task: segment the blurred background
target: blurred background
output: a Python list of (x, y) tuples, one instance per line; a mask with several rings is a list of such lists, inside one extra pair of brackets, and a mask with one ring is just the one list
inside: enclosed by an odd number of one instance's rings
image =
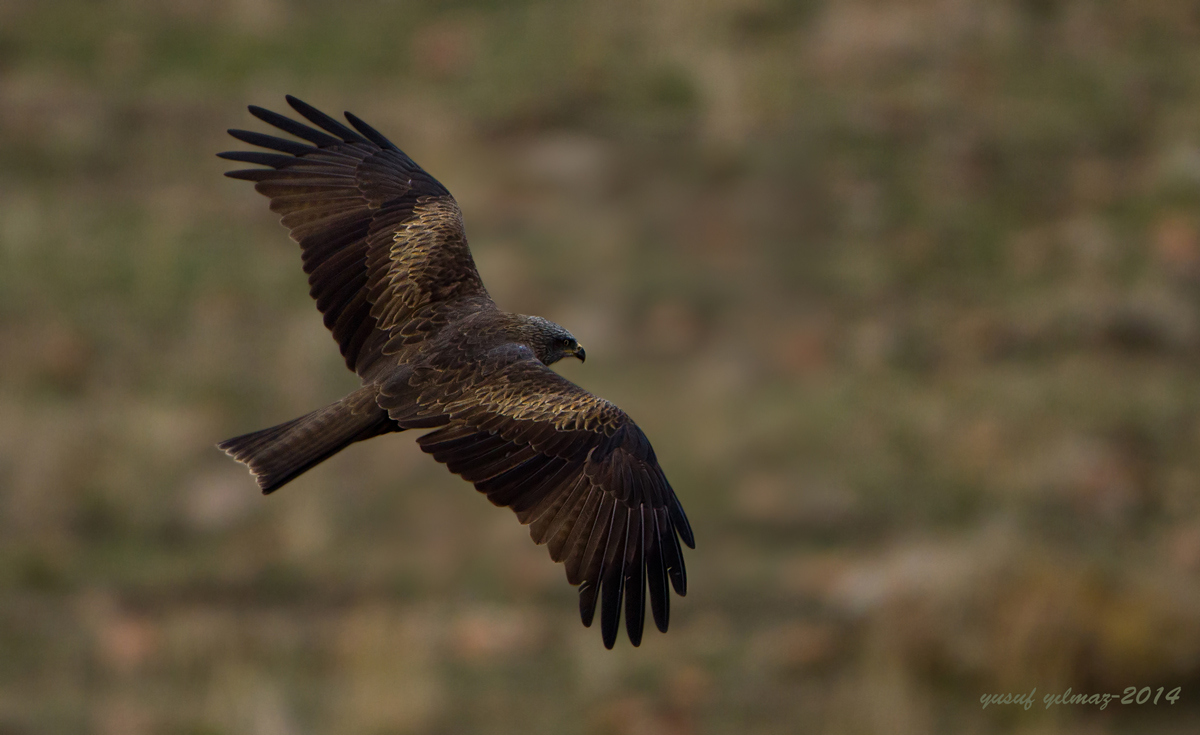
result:
[[(9, 2), (0, 2), (0, 733), (305, 735), (311, 733), (1172, 733), (1200, 727), (1200, 4), (1180, 1), (991, 0), (321, 3), (299, 0)], [(578, 620), (575, 591), (517, 522), (419, 451), (409, 433), (358, 444), (267, 499), (214, 442), (296, 417), (356, 387), (309, 298), (296, 247), (249, 184), (223, 178), (229, 126), (263, 130), (244, 105), (284, 110), (288, 92), (334, 114), (349, 108), (395, 141), (456, 194), (483, 279), (502, 307), (560, 321), (586, 344), (590, 359), (560, 372), (626, 409), (650, 436), (695, 528), (688, 597), (673, 602), (671, 632), (608, 651)], [(1180, 686), (1179, 704), (1043, 707), (1043, 694)], [(1033, 709), (979, 705), (982, 694), (1036, 690)]]

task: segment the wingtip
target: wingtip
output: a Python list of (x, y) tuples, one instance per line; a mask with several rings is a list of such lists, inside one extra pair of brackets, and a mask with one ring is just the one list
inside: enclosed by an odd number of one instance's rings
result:
[(695, 542), (693, 532), (691, 528), (690, 523), (677, 499), (672, 507), (671, 505), (671, 512), (673, 523), (683, 543), (690, 549), (695, 549)]
[(579, 587), (579, 598), (581, 622), (585, 627), (590, 628), (594, 621), (597, 599), (597, 586), (585, 580)]
[(394, 144), (374, 128), (366, 123), (349, 111), (344, 111), (343, 114), (352, 127), (370, 141), (384, 149), (399, 150)]
[(306, 117), (305, 110), (315, 110), (315, 108), (297, 97), (290, 94), (285, 95), (285, 100), (290, 108)]
[(296, 97), (290, 94), (285, 94), (285, 101), (291, 109), (303, 116), (307, 117), (304, 112), (305, 108), (312, 109), (312, 107)]

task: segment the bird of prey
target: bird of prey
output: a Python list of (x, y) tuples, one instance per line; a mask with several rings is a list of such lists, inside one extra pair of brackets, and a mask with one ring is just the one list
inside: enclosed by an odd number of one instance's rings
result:
[(233, 128), (230, 136), (263, 150), (219, 153), (220, 158), (264, 167), (227, 172), (228, 177), (252, 181), (299, 245), (311, 293), (349, 368), (361, 378), (361, 387), (338, 401), (299, 418), (219, 443), (218, 447), (249, 467), (264, 493), (270, 493), (351, 444), (392, 432), (421, 428), (418, 446), (485, 494), (494, 505), (511, 507), (537, 544), (547, 544), (552, 560), (564, 563), (569, 583), (579, 586), (580, 618), (590, 628), (598, 602), (603, 643), (613, 648), (623, 607), (628, 638), (637, 647), (642, 639), (647, 589), (655, 625), (665, 633), (669, 624), (669, 584), (681, 597), (687, 593), (681, 542), (694, 549), (691, 527), (643, 432), (621, 409), (559, 376), (548, 367), (568, 355), (585, 360), (585, 350), (566, 329), (546, 319), (502, 311), (488, 295), (469, 251), (460, 209), (448, 190), (381, 134), (347, 111), (347, 125), (288, 95), (288, 104), (314, 127), (253, 105), (249, 113), (301, 141)]

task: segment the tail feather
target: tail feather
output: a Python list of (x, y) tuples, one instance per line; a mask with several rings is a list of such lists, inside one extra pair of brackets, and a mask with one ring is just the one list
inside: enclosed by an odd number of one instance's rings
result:
[(299, 418), (268, 428), (226, 440), (216, 445), (237, 460), (247, 465), (265, 494), (270, 493), (353, 443), (402, 429), (375, 403), (375, 386), (365, 386), (340, 400)]

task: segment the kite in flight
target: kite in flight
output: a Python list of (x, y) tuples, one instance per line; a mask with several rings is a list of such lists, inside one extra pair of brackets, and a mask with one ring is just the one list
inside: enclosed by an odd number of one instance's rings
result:
[(656, 627), (665, 633), (669, 618), (669, 585), (681, 596), (686, 595), (686, 576), (680, 541), (694, 549), (693, 531), (644, 434), (622, 410), (559, 376), (548, 367), (568, 355), (585, 360), (585, 350), (566, 329), (543, 318), (503, 312), (489, 297), (470, 255), (460, 209), (448, 190), (381, 134), (348, 112), (350, 127), (288, 95), (288, 104), (317, 128), (252, 105), (253, 116), (305, 142), (236, 129), (228, 131), (236, 140), (268, 150), (219, 153), (222, 158), (266, 167), (227, 172), (228, 177), (252, 181), (299, 244), (312, 295), (349, 368), (361, 377), (362, 387), (330, 405), (289, 422), (224, 441), (218, 446), (252, 471), (264, 493), (270, 493), (355, 442), (409, 429), (431, 430), (417, 440), (421, 448), (478, 489), (495, 505), (511, 507), (537, 544), (547, 544), (553, 560), (564, 563), (569, 583), (579, 586), (581, 621), (590, 627), (599, 602), (602, 638), (607, 649), (615, 644), (623, 603), (628, 639), (637, 647), (642, 639), (647, 588)]

